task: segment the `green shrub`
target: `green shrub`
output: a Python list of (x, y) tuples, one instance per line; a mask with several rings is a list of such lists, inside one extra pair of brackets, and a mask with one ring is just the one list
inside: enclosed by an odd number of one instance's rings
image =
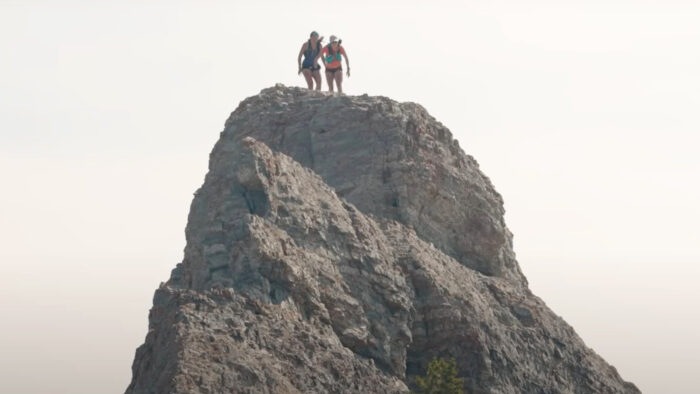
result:
[(457, 368), (455, 358), (446, 359), (440, 358), (434, 358), (429, 364), (427, 372), (424, 377), (416, 377), (416, 383), (420, 389), (419, 393), (424, 394), (463, 394), (463, 379), (457, 378)]

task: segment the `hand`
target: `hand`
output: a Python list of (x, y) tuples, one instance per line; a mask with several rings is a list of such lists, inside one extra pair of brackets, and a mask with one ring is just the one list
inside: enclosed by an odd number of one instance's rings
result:
[(298, 75), (300, 75), (302, 71), (302, 69), (300, 66), (298, 69)]
[(346, 73), (348, 78), (349, 76), (350, 78), (350, 68), (349, 67)]

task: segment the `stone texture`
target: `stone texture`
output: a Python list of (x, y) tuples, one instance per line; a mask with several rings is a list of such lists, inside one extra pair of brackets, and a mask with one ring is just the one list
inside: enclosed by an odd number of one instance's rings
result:
[(465, 155), (447, 130), (416, 104), (395, 102), (383, 97), (334, 96), (278, 85), (242, 102), (229, 120), (211, 155), (209, 171), (192, 204), (186, 231), (187, 242), (184, 259), (156, 292), (145, 343), (137, 351), (128, 393), (406, 393), (434, 356), (454, 356), (467, 393), (635, 393), (640, 392), (583, 343), (574, 330), (531, 293), (512, 252), (512, 236), (504, 224), (502, 200), (473, 158)]
[(341, 196), (365, 213), (402, 222), (414, 228), (420, 236), (465, 265), (486, 274), (511, 278), (520, 283), (526, 282), (518, 267), (512, 249), (512, 237), (503, 220), (503, 201), (487, 177), (480, 172), (476, 161), (462, 151), (448, 129), (434, 119), (419, 105), (412, 103), (399, 103), (383, 97), (345, 96), (334, 97), (318, 92), (309, 93), (300, 89), (273, 88), (263, 90), (260, 95), (244, 100), (226, 123), (226, 127), (212, 154), (212, 164), (219, 163), (220, 155), (234, 146), (243, 138), (250, 136), (268, 145), (271, 149), (287, 154), (304, 166), (313, 170)]

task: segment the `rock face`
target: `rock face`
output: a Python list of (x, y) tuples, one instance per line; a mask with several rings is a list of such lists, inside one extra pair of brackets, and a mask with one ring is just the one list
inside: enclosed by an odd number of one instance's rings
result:
[(467, 393), (639, 393), (638, 389), (584, 344), (573, 329), (530, 292), (512, 251), (512, 236), (504, 224), (502, 199), (471, 157), (464, 154), (448, 130), (418, 105), (369, 96), (336, 96), (278, 85), (243, 101), (229, 119), (210, 157), (209, 171), (192, 204), (186, 231), (187, 244), (183, 262), (177, 265), (168, 281), (156, 290), (146, 342), (137, 349), (129, 393), (407, 393), (413, 386), (413, 376), (422, 375), (432, 357), (455, 357)]

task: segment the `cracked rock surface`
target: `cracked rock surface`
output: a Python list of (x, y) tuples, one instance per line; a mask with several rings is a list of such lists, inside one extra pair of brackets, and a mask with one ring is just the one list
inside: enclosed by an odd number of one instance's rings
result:
[(638, 389), (582, 342), (573, 329), (530, 292), (512, 251), (512, 237), (503, 220), (503, 201), (474, 159), (463, 152), (448, 130), (418, 105), (365, 96), (336, 96), (278, 85), (243, 101), (230, 117), (210, 157), (209, 172), (193, 200), (187, 224), (185, 257), (155, 294), (145, 343), (137, 349), (129, 393), (407, 393), (433, 357), (455, 357), (466, 393), (639, 393)]

